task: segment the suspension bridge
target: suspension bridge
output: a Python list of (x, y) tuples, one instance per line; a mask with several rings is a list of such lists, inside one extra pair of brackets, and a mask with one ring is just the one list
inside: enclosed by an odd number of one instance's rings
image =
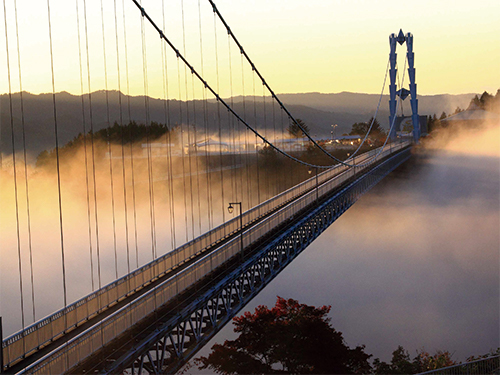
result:
[[(2, 218), (4, 225), (2, 252), (11, 292), (0, 326), (4, 326), (0, 370), (5, 373), (173, 373), (181, 367), (267, 284), (362, 195), (410, 157), (412, 148), (425, 131), (418, 113), (412, 34), (391, 34), (387, 67), (375, 116), (361, 142), (347, 154), (316, 140), (276, 95), (212, 0), (197, 0), (192, 9), (182, 0), (173, 5), (160, 1), (71, 2), (73, 19), (55, 32), (59, 13), (50, 0), (44, 6), (44, 28), (37, 31), (46, 38), (47, 75), (52, 91), (37, 102), (24, 88), (34, 80), (32, 64), (39, 63), (37, 75), (43, 74), (38, 48), (23, 45), (23, 11), (15, 1), (4, 0), (5, 70), (9, 93), (2, 96)], [(371, 133), (389, 75), (389, 128), (385, 137), (369, 144)], [(408, 95), (411, 101), (413, 134), (405, 138), (398, 137), (401, 118), (397, 108)], [(396, 48), (398, 44), (407, 46), (403, 74), (399, 79)], [(293, 149), (289, 129), (296, 127), (302, 143)], [(45, 132), (52, 145), (38, 150)], [(155, 88), (161, 91), (160, 99), (154, 100), (148, 94)], [(197, 43), (186, 42), (186, 34), (196, 34)], [(63, 93), (66, 84), (78, 95)], [(404, 88), (406, 70), (409, 77), (409, 91)], [(43, 117), (49, 118), (49, 127), (42, 129)], [(140, 97), (130, 94), (142, 86)]]

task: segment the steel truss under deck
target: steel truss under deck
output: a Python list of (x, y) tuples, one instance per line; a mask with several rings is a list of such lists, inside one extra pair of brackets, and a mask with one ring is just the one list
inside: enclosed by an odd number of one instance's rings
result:
[(174, 373), (183, 365), (202, 347), (280, 272), (328, 227), (363, 195), (387, 175), (410, 157), (411, 149), (404, 149), (356, 179), (329, 197), (306, 208), (302, 214), (276, 233), (267, 238), (250, 254), (245, 253), (244, 257), (236, 256), (232, 266), (225, 267), (222, 278), (215, 276), (202, 287), (195, 287), (196, 291), (186, 292), (196, 297), (184, 299), (189, 303), (180, 303), (181, 308), (172, 313), (172, 306), (164, 316), (161, 310), (157, 312), (147, 328), (135, 336), (132, 347), (123, 344), (111, 353), (97, 353), (72, 371), (80, 373), (97, 370), (101, 373), (154, 374)]

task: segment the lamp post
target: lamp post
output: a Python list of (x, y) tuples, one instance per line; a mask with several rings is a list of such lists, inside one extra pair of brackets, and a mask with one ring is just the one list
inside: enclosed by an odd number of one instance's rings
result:
[(332, 144), (333, 142), (333, 141), (336, 137), (335, 130), (338, 125), (336, 124), (332, 124), (331, 127), (333, 128), (332, 133)]
[(242, 261), (243, 259), (243, 229), (242, 210), (242, 203), (240, 202), (230, 202), (228, 208), (229, 215), (230, 213), (231, 215), (234, 211), (234, 209), (233, 205), (239, 205), (240, 221), (240, 237), (241, 257)]

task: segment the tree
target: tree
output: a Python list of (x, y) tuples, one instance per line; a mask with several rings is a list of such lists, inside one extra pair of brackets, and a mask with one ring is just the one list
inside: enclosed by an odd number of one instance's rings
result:
[(443, 111), (439, 119), (439, 120), (443, 120), (447, 118), (447, 114)]
[(215, 344), (208, 357), (202, 357), (196, 360), (196, 364), (202, 369), (209, 368), (221, 374), (280, 373), (311, 374), (362, 373), (371, 372), (371, 367), (367, 360), (372, 356), (364, 353), (364, 346), (358, 346), (351, 350), (345, 343), (341, 332), (337, 332), (330, 324), (330, 320), (327, 316), (331, 306), (323, 306), (318, 308), (299, 303), (292, 299), (286, 300), (278, 296), (275, 307), (269, 309), (265, 306), (260, 306), (256, 308), (254, 313), (246, 312), (243, 316), (234, 318), (234, 331), (240, 334), (236, 340), (226, 340), (223, 345)]
[[(279, 156), (277, 151), (269, 145), (265, 144), (263, 148), (258, 151), (259, 156), (262, 156), (260, 164), (258, 159), (256, 160), (260, 165), (259, 168), (262, 168), (268, 172), (272, 173), (276, 173), (278, 168), (282, 167), (280, 161)], [(272, 176), (275, 177), (277, 176)]]
[(142, 124), (138, 124), (134, 121), (132, 121), (128, 124), (120, 125), (116, 122), (114, 122), (114, 126), (101, 129), (94, 134), (94, 139), (101, 139), (105, 141), (108, 141), (119, 144), (123, 140), (124, 143), (129, 143), (138, 142), (149, 138), (150, 141), (160, 137), (169, 131), (167, 125), (151, 121), (149, 125)]
[[(375, 120), (372, 116), (367, 122), (362, 122), (353, 124), (351, 129), (350, 135), (356, 135), (365, 136), (369, 130), (370, 137), (374, 139), (378, 139), (387, 135), (385, 131), (380, 124), (376, 118)], [(371, 125), (373, 121), (373, 124), (370, 130), (370, 125)]]
[(427, 125), (427, 130), (429, 134), (436, 129), (440, 128), (441, 127), (441, 123), (436, 114), (433, 114), (432, 118), (429, 114)]
[(484, 91), (479, 100), (480, 100), (481, 103), (483, 108), (484, 108), (492, 101), (494, 97), (490, 94), (488, 92)]
[(352, 126), (351, 132), (348, 134), (353, 135), (358, 135), (365, 136), (369, 128), (369, 125), (365, 122), (361, 122), (359, 123), (354, 123)]
[(374, 360), (374, 364), (375, 374), (408, 374), (415, 373), (415, 368), (414, 364), (411, 360), (408, 351), (401, 346), (397, 346), (399, 347), (392, 353), (391, 363), (389, 364), (380, 361), (378, 358)]
[(309, 129), (307, 125), (305, 124), (303, 120), (298, 118), (296, 121), (297, 123), (291, 120), (288, 129), (289, 134), (294, 138), (301, 138), (305, 136), (304, 132), (302, 131), (300, 127), (302, 127), (306, 133), (309, 133)]
[(455, 365), (457, 362), (451, 359), (452, 354), (447, 351), (437, 350), (435, 354), (431, 355), (423, 349), (418, 353), (418, 354), (414, 361), (416, 366), (416, 372), (422, 372), (434, 370), (441, 368)]
[(499, 347), (495, 350), (491, 349), (488, 353), (482, 355), (478, 355), (476, 357), (475, 355), (471, 356), (466, 359), (467, 362), (473, 361), (481, 359), (484, 359), (489, 357), (496, 356), (500, 355), (500, 347)]
[(407, 350), (406, 350), (401, 346), (399, 346), (392, 354), (391, 363), (382, 362), (378, 358), (374, 360), (374, 374), (411, 374), (428, 371), (450, 366), (455, 365), (455, 361), (451, 359), (452, 355), (450, 352), (438, 350), (434, 355), (431, 355), (422, 348), (420, 351), (417, 351), (417, 355), (412, 361)]
[(475, 97), (471, 99), (470, 105), (474, 105), (475, 107), (491, 111), (500, 113), (500, 88), (494, 96), (485, 91), (481, 96), (475, 95)]
[[(61, 160), (68, 160), (67, 156), (73, 156), (78, 148), (83, 147), (86, 142), (98, 142), (109, 143), (118, 145), (122, 143), (127, 144), (139, 142), (147, 139), (151, 142), (170, 132), (167, 125), (151, 121), (148, 126), (132, 121), (127, 124), (120, 125), (115, 121), (113, 125), (94, 132), (90, 131), (85, 135), (80, 133), (58, 149), (59, 156)], [(37, 156), (36, 167), (46, 167), (55, 166), (56, 158), (56, 149), (48, 151), (43, 151)], [(97, 157), (104, 157), (104, 153), (108, 151), (102, 147), (97, 147), (95, 152)]]

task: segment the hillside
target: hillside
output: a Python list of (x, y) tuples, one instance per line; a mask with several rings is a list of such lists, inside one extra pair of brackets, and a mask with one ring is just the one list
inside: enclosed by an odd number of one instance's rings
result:
[[(350, 131), (352, 123), (368, 120), (374, 113), (378, 100), (378, 95), (348, 93), (330, 94), (308, 93), (306, 94), (283, 94), (279, 96), (293, 115), (304, 120), (311, 130), (311, 134), (316, 137), (330, 137), (331, 124), (338, 124), (337, 135)], [(23, 93), (27, 153), (35, 157), (43, 150), (55, 148), (53, 107), (51, 94), (38, 94)], [(82, 110), (82, 96), (61, 92), (56, 95), (56, 101), (59, 143), (65, 144), (83, 131)], [(272, 130), (273, 107), (268, 98), (266, 102), (266, 110), (264, 114), (264, 104), (261, 97), (256, 100), (254, 113), (254, 102), (252, 97), (246, 97), (245, 114), (242, 98), (234, 98), (234, 109), (253, 126), (257, 124), (257, 129), (262, 130), (265, 123), (268, 130)], [(452, 112), (457, 106), (466, 107), (474, 94), (454, 95), (419, 96), (420, 114), (439, 114), (443, 111)], [(0, 149), (6, 156), (12, 152), (11, 129), (9, 95), (0, 95)], [(141, 123), (145, 123), (146, 113), (144, 96), (129, 97), (121, 93), (123, 122), (129, 122), (128, 103), (130, 101), (130, 119)], [(95, 132), (107, 126), (106, 96), (104, 91), (92, 92), (92, 124)], [(12, 96), (13, 101), (15, 145), (16, 150), (23, 150), (20, 105), (20, 96), (18, 92)], [(171, 126), (187, 122), (186, 102), (169, 100), (170, 114), (169, 121)], [(149, 98), (149, 115), (151, 121), (165, 123), (165, 100)], [(198, 127), (204, 127), (203, 103), (199, 101), (189, 101), (187, 105), (189, 109), (190, 123), (193, 124), (195, 118)], [(218, 130), (218, 110), (216, 102), (210, 100), (207, 104), (207, 115), (209, 132), (215, 137)], [(110, 124), (120, 119), (119, 99), (117, 91), (108, 91)], [(383, 127), (388, 127), (387, 97), (383, 97), (378, 118)], [(89, 102), (88, 95), (83, 97), (85, 105), (85, 125), (87, 132), (90, 128)], [(226, 110), (221, 107), (221, 125), (224, 130), (230, 127)], [(275, 109), (276, 126), (277, 132), (281, 131), (281, 115), (276, 104)], [(283, 127), (287, 129), (288, 123), (285, 115)], [(409, 103), (405, 103), (406, 112), (410, 113)]]
[[(351, 113), (358, 113), (370, 115), (375, 111), (379, 98), (378, 94), (370, 94), (343, 92), (334, 94), (312, 93), (280, 94), (277, 96), (287, 104), (295, 105), (299, 104), (326, 111), (344, 112)], [(447, 113), (454, 112), (458, 105), (462, 108), (466, 108), (476, 93), (455, 95), (446, 94), (438, 95), (418, 95), (419, 107), (419, 113), (422, 115), (431, 115), (435, 113), (438, 115), (443, 111)], [(381, 110), (387, 113), (389, 97), (388, 95), (383, 95), (381, 103)], [(410, 98), (407, 98), (403, 103), (405, 112), (411, 113)]]

